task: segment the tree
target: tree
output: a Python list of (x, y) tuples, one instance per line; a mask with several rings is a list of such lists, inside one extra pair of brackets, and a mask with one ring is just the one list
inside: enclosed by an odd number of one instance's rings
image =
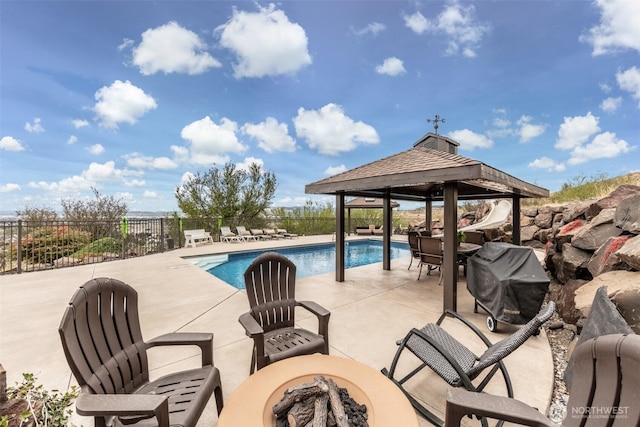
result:
[(99, 193), (97, 189), (92, 187), (92, 190), (95, 196), (95, 200), (62, 199), (61, 203), (65, 220), (76, 223), (77, 227), (91, 232), (93, 239), (110, 236), (117, 228), (122, 217), (126, 215), (128, 211), (128, 206), (123, 200), (112, 195), (108, 196), (104, 196)]
[(219, 216), (225, 218), (235, 218), (239, 223), (246, 222), (250, 223), (264, 213), (269, 206), (274, 196), (278, 181), (272, 172), (263, 172), (261, 166), (256, 163), (251, 164), (248, 170), (240, 169), (231, 163), (226, 163), (221, 170), (214, 166), (204, 173), (199, 172), (187, 182), (176, 188), (175, 193), (179, 208), (187, 217), (205, 217), (214, 218)]
[(44, 206), (40, 207), (32, 206), (27, 206), (21, 212), (20, 210), (16, 211), (16, 216), (17, 216), (24, 221), (26, 221), (30, 227), (39, 227), (44, 226), (58, 219), (58, 215), (56, 211), (49, 207)]

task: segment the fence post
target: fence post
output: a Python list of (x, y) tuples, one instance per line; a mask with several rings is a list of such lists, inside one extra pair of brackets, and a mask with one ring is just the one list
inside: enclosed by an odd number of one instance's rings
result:
[(165, 242), (164, 223), (164, 218), (160, 218), (160, 226), (161, 244), (161, 252), (164, 252), (166, 248), (165, 247)]
[(126, 238), (128, 231), (128, 222), (126, 217), (122, 217), (121, 224), (121, 231), (123, 240), (122, 241), (122, 259), (126, 259)]
[(17, 247), (17, 274), (20, 274), (22, 271), (22, 221), (20, 218), (18, 221), (18, 233), (17, 240), (18, 238)]

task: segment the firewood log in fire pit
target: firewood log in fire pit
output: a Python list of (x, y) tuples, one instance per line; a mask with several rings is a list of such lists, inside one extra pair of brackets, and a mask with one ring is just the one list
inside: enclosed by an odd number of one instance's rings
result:
[(276, 427), (303, 427), (307, 426), (316, 427), (325, 427), (329, 426), (344, 427), (356, 426), (368, 427), (367, 418), (367, 409), (365, 405), (359, 405), (349, 395), (347, 390), (339, 388), (332, 378), (326, 379), (322, 376), (316, 376), (313, 382), (304, 383), (286, 390), (281, 400), (273, 406), (273, 412), (276, 417)]

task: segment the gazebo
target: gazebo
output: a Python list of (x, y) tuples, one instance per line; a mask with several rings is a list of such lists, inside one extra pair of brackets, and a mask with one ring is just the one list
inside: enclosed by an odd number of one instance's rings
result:
[[(383, 198), (361, 197), (357, 197), (345, 203), (345, 207), (347, 210), (347, 233), (350, 234), (351, 228), (351, 209), (381, 209), (384, 207)], [(397, 202), (391, 200), (391, 209), (396, 208), (400, 206)]]
[(457, 310), (457, 210), (458, 200), (473, 200), (507, 198), (512, 201), (513, 232), (512, 239), (515, 244), (520, 244), (520, 200), (524, 198), (537, 198), (550, 196), (548, 190), (526, 182), (483, 163), (457, 154), (459, 144), (450, 138), (430, 132), (413, 144), (411, 149), (390, 156), (306, 185), (305, 192), (309, 194), (328, 194), (336, 196), (336, 281), (344, 281), (344, 267), (345, 197), (381, 198), (383, 202), (383, 269), (390, 270), (392, 200), (400, 200), (425, 203), (427, 224), (431, 223), (432, 202), (440, 200), (444, 205), (444, 249), (443, 253), (444, 309)]

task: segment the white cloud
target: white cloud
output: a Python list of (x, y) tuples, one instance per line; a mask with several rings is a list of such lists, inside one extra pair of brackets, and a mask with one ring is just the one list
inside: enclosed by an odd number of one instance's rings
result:
[(470, 130), (465, 129), (450, 132), (448, 136), (460, 144), (460, 149), (472, 151), (476, 148), (483, 149), (491, 148), (493, 145), (493, 140), (481, 134), (478, 134)]
[(306, 140), (310, 148), (318, 150), (320, 154), (336, 155), (340, 153), (354, 150), (358, 143), (371, 144), (377, 144), (380, 140), (375, 128), (360, 121), (356, 122), (344, 114), (341, 106), (331, 103), (318, 110), (306, 110), (300, 107), (297, 115), (293, 120), (296, 130), (297, 136)]
[(127, 187), (143, 187), (141, 186), (147, 185), (146, 184), (145, 180), (132, 179), (132, 180), (123, 182), (123, 185)]
[(248, 171), (250, 166), (255, 163), (256, 164), (262, 168), (264, 167), (264, 161), (261, 159), (253, 157), (247, 157), (241, 162), (236, 164), (237, 169), (244, 170)]
[(88, 169), (82, 172), (82, 176), (90, 181), (95, 182), (110, 181), (117, 180), (122, 178), (122, 171), (115, 168), (115, 163), (112, 161), (108, 161), (102, 164), (93, 162), (90, 164)]
[(173, 157), (175, 162), (179, 164), (183, 164), (188, 163), (189, 159), (189, 152), (188, 148), (181, 146), (171, 145), (170, 149), (173, 153)]
[(614, 98), (610, 97), (605, 99), (601, 102), (600, 107), (602, 110), (608, 113), (612, 113), (618, 110), (622, 102), (622, 97), (618, 97)]
[(494, 127), (499, 128), (508, 128), (511, 124), (511, 123), (508, 119), (500, 118), (495, 118), (493, 121), (493, 123)]
[(593, 141), (587, 145), (575, 147), (571, 154), (571, 157), (568, 161), (569, 164), (574, 165), (583, 163), (591, 160), (603, 158), (612, 158), (631, 151), (635, 148), (630, 146), (626, 141), (617, 139), (616, 134), (611, 132), (604, 132), (594, 137)]
[(353, 33), (358, 36), (363, 36), (369, 34), (376, 35), (386, 29), (386, 27), (383, 23), (374, 22), (367, 25), (367, 26), (363, 28), (358, 30), (352, 29)]
[(128, 48), (134, 44), (135, 43), (134, 40), (126, 38), (124, 38), (123, 41), (117, 48), (120, 51), (122, 51)]
[(428, 30), (431, 26), (431, 23), (418, 11), (413, 14), (404, 17), (405, 25), (417, 34), (421, 34)]
[(346, 165), (342, 164), (338, 166), (327, 167), (329, 168), (325, 169), (324, 174), (330, 176), (338, 174), (346, 171), (347, 170)]
[(247, 147), (240, 142), (236, 135), (238, 128), (237, 123), (225, 117), (220, 120), (220, 125), (213, 122), (208, 115), (206, 117), (190, 124), (184, 127), (181, 132), (181, 137), (190, 143), (190, 161), (200, 165), (223, 164), (229, 161), (229, 157), (223, 153), (241, 153), (247, 150)]
[(96, 114), (101, 126), (110, 129), (118, 129), (118, 123), (124, 123), (135, 124), (138, 118), (144, 115), (150, 110), (157, 108), (157, 104), (155, 100), (141, 89), (131, 84), (128, 80), (124, 82), (117, 80), (110, 86), (105, 86), (99, 89), (95, 94), (95, 98), (97, 102), (93, 109)]
[(109, 161), (102, 164), (92, 162), (86, 170), (82, 171), (80, 175), (76, 175), (65, 178), (57, 182), (49, 182), (41, 181), (28, 183), (29, 187), (33, 188), (42, 189), (49, 191), (56, 191), (62, 195), (89, 190), (93, 187), (99, 187), (99, 184), (103, 182), (116, 181), (122, 179), (124, 172), (116, 168), (114, 161)]
[(99, 155), (104, 153), (105, 151), (104, 147), (100, 144), (95, 144), (88, 148), (89, 153), (93, 154), (94, 155)]
[(211, 68), (222, 67), (221, 63), (206, 52), (207, 46), (196, 33), (182, 27), (175, 22), (171, 22), (153, 29), (149, 29), (142, 33), (142, 40), (139, 46), (133, 49), (133, 62), (143, 75), (150, 75), (160, 72), (167, 74), (174, 73), (185, 73), (191, 75), (202, 74)]
[(4, 184), (0, 185), (0, 193), (6, 193), (16, 191), (20, 191), (21, 187), (17, 184), (13, 183), (6, 183), (8, 184)]
[(542, 169), (546, 170), (550, 172), (560, 172), (565, 171), (566, 167), (563, 163), (559, 163), (547, 157), (544, 157), (537, 159), (527, 165), (529, 168), (538, 169)]
[(153, 170), (155, 169), (166, 170), (174, 169), (178, 167), (177, 163), (173, 160), (167, 157), (155, 157), (145, 156), (140, 153), (135, 152), (121, 156), (126, 160), (128, 167)]
[(144, 191), (142, 196), (145, 198), (158, 198), (158, 193), (157, 193), (154, 191), (153, 191), (148, 190)]
[(67, 140), (67, 144), (71, 145), (77, 142), (78, 138), (74, 135), (70, 135), (70, 136)]
[[(635, 66), (621, 73), (617, 73), (616, 78), (619, 85), (621, 89), (631, 93), (632, 97), (637, 100), (640, 100), (640, 70)], [(638, 107), (640, 108), (640, 102)]]
[(609, 84), (605, 83), (603, 83), (599, 84), (599, 86), (602, 91), (607, 94), (611, 92), (612, 90), (612, 89)]
[(193, 179), (194, 177), (195, 179), (195, 174), (192, 173), (187, 171), (182, 175), (181, 180), (180, 182), (181, 186), (187, 183)]
[(24, 151), (25, 149), (22, 143), (18, 140), (10, 136), (5, 136), (0, 139), (0, 149), (2, 150), (18, 152), (20, 151)]
[(472, 58), (476, 56), (475, 50), (480, 43), (485, 34), (492, 30), (489, 24), (479, 22), (476, 18), (474, 5), (463, 6), (456, 0), (447, 3), (441, 13), (433, 20), (428, 20), (419, 12), (405, 18), (405, 25), (412, 29), (416, 34), (421, 34), (427, 31), (437, 35), (443, 35), (447, 37), (447, 47), (445, 51), (447, 55), (456, 55), (460, 53), (466, 57)]
[(520, 137), (520, 142), (525, 143), (543, 134), (546, 128), (546, 125), (539, 125), (530, 123), (533, 117), (523, 115), (517, 122), (518, 128), (517, 132)]
[(627, 49), (632, 49), (640, 52), (640, 2), (633, 0), (597, 0), (593, 3), (601, 10), (600, 23), (596, 26), (590, 29), (588, 33), (581, 36), (579, 40), (593, 44), (593, 49), (592, 54), (595, 56)]
[(396, 76), (405, 73), (406, 71), (403, 65), (403, 61), (395, 57), (391, 57), (384, 60), (383, 64), (376, 66), (375, 70), (379, 74), (386, 74), (392, 76)]
[(268, 117), (265, 121), (257, 124), (247, 123), (242, 126), (241, 131), (258, 141), (258, 146), (267, 152), (271, 153), (280, 151), (285, 152), (293, 152), (297, 150), (296, 141), (289, 135), (287, 124), (278, 122), (275, 118)]
[(25, 124), (24, 129), (28, 131), (30, 133), (41, 133), (45, 131), (45, 130), (41, 123), (41, 119), (39, 118), (34, 118), (33, 123), (34, 124), (26, 123)]
[(83, 119), (76, 119), (72, 120), (72, 123), (76, 129), (89, 126), (90, 125), (88, 121)]
[(562, 150), (571, 150), (585, 143), (591, 136), (600, 131), (598, 124), (599, 119), (588, 112), (586, 116), (564, 117), (564, 122), (560, 127), (558, 133), (558, 138), (555, 144), (555, 148)]
[(234, 74), (236, 78), (251, 77), (260, 77), (284, 74), (292, 74), (312, 62), (307, 46), (308, 40), (304, 29), (298, 24), (290, 22), (287, 16), (272, 3), (265, 7), (258, 6), (258, 12), (254, 13), (234, 10), (233, 15), (228, 22), (215, 29), (220, 35), (220, 45), (231, 50), (236, 56), (237, 62), (234, 66)]

